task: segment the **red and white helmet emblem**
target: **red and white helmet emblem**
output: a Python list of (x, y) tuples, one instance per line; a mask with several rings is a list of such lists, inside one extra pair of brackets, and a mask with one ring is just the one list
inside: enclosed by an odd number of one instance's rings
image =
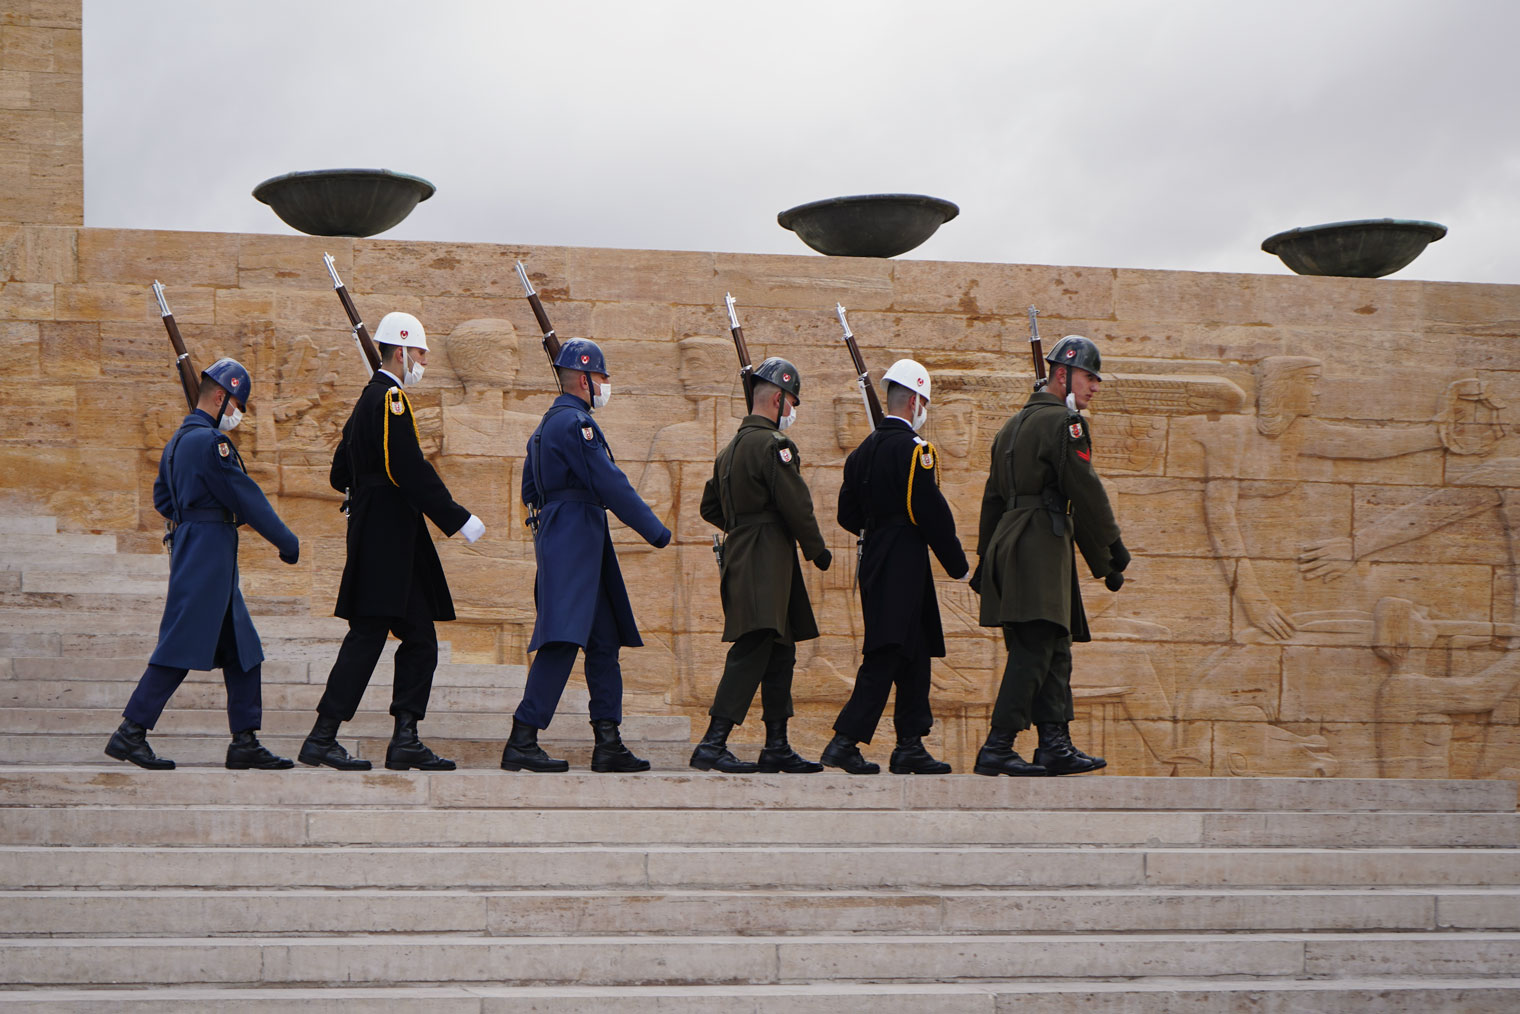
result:
[(783, 373), (782, 377), (783, 381), (788, 381), (788, 382), (792, 379), (790, 373)]
[(408, 337), (409, 333), (407, 330), (400, 330), (399, 334), (402, 337)]
[(924, 378), (919, 377), (916, 382), (917, 386), (923, 386), (924, 382)]
[(1075, 348), (1070, 348), (1065, 354), (1065, 358), (1069, 359), (1074, 358), (1076, 350)]
[(240, 378), (234, 377), (230, 381), (230, 386), (235, 390), (240, 384)]
[(589, 363), (589, 354), (582, 354), (580, 357), (580, 361), (584, 364)]

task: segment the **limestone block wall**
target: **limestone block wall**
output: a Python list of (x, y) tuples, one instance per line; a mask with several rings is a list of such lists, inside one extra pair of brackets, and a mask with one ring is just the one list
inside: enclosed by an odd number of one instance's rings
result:
[[(936, 373), (936, 397), (926, 435), (940, 447), (945, 489), (971, 543), (992, 435), (1029, 390), (1026, 305), (1039, 305), (1047, 338), (1083, 332), (1101, 343), (1108, 379), (1092, 413), (1098, 461), (1137, 561), (1118, 595), (1085, 582), (1097, 640), (1076, 650), (1078, 736), (1125, 772), (1182, 774), (1513, 775), (1520, 766), (1515, 558), (1520, 447), (1509, 406), (1520, 399), (1520, 287), (1055, 267), (103, 230), (25, 224), (0, 249), (0, 270), (26, 297), (6, 316), (0, 353), (0, 480), (7, 509), (56, 512), (67, 529), (115, 532), (144, 552), (157, 548), (161, 524), (150, 503), (156, 456), (184, 410), (149, 282), (161, 279), (197, 363), (236, 354), (254, 371), (253, 407), (237, 435), (251, 468), (306, 544), (301, 565), (283, 568), (255, 537), (244, 541), (244, 585), (255, 595), (309, 595), (313, 612), (328, 612), (342, 565), (343, 520), (325, 477), (337, 434), (365, 375), (320, 261), (329, 250), (367, 319), (401, 308), (421, 316), (437, 349), (417, 398), (428, 449), (452, 490), (490, 526), (479, 544), (440, 543), (463, 619), (446, 630), (458, 657), (520, 662), (532, 622), (532, 550), (517, 492), (525, 440), (553, 392), (533, 320), (511, 266), (524, 261), (562, 335), (591, 334), (608, 350), (616, 395), (601, 417), (621, 466), (677, 534), (672, 547), (655, 552), (619, 528), (620, 553), (648, 646), (624, 653), (631, 708), (704, 714), (724, 657), (716, 568), (696, 506), (713, 457), (744, 411), (721, 305), (724, 292), (735, 293), (754, 357), (785, 353), (804, 371), (803, 404), (794, 433), (839, 565), (806, 575), (825, 635), (798, 653), (799, 738), (816, 749), (851, 685), (861, 632), (853, 580), (854, 536), (831, 523), (843, 459), (867, 425), (831, 307), (842, 300), (874, 370), (911, 353)], [(939, 745), (963, 765), (984, 733), (1004, 654), (963, 582), (939, 582), (950, 652), (934, 669)]]
[[(876, 374), (901, 354), (920, 358), (937, 377), (927, 436), (939, 445), (945, 489), (971, 550), (991, 438), (1030, 388), (1025, 306), (1039, 305), (1047, 339), (1082, 332), (1101, 344), (1108, 380), (1092, 411), (1096, 457), (1136, 560), (1120, 593), (1084, 584), (1096, 641), (1076, 647), (1076, 738), (1125, 774), (1520, 776), (1520, 655), (1517, 644), (1520, 447), (1511, 406), (1520, 402), (1520, 286), (980, 264), (83, 229), (79, 0), (4, 0), (0, 11), (0, 510), (57, 514), (64, 530), (113, 532), (129, 550), (161, 551), (150, 492), (159, 452), (184, 411), (150, 283), (161, 279), (197, 364), (235, 354), (254, 372), (252, 409), (236, 435), (250, 468), (304, 542), (301, 565), (285, 568), (256, 536), (243, 540), (244, 589), (254, 598), (304, 596), (315, 614), (329, 613), (343, 563), (343, 519), (326, 476), (337, 434), (366, 375), (320, 260), (328, 250), (369, 321), (398, 308), (422, 318), (436, 348), (416, 397), (426, 448), (457, 497), (490, 526), (480, 543), (439, 540), (462, 619), (444, 628), (458, 659), (521, 662), (533, 619), (533, 553), (518, 497), (524, 443), (554, 388), (512, 266), (525, 262), (562, 336), (592, 335), (608, 350), (617, 396), (600, 416), (622, 467), (676, 534), (660, 552), (615, 529), (646, 646), (623, 655), (630, 711), (705, 714), (723, 659), (717, 573), (697, 504), (713, 458), (743, 411), (721, 299), (735, 293), (754, 358), (783, 353), (803, 370), (803, 404), (794, 433), (837, 563), (827, 574), (804, 568), (824, 636), (799, 650), (795, 740), (816, 753), (851, 685), (861, 637), (852, 536), (831, 523), (843, 460), (867, 428), (831, 307), (841, 300)], [(964, 771), (985, 731), (1004, 656), (996, 633), (978, 627), (970, 589), (940, 577), (949, 656), (934, 666), (935, 745)]]

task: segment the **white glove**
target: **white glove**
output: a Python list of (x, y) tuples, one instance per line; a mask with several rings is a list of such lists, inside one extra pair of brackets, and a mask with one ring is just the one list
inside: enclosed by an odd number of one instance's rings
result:
[(459, 531), (468, 543), (474, 543), (485, 533), (485, 526), (478, 517), (472, 514)]

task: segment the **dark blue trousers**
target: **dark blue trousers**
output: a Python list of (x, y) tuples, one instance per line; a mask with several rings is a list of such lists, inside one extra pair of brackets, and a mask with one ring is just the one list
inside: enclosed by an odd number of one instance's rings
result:
[[(584, 672), (590, 696), (589, 715), (591, 720), (610, 720), (621, 723), (623, 686), (618, 658), (621, 645), (614, 612), (603, 591), (599, 596), (585, 651)], [(540, 646), (533, 658), (526, 681), (524, 696), (514, 715), (518, 720), (540, 730), (547, 728), (552, 720), (581, 646), (570, 642), (550, 642)]]
[[(229, 727), (232, 733), (260, 729), (262, 717), (261, 684), (261, 664), (244, 671), (238, 661), (235, 637), (230, 610), (224, 619), (214, 660), (220, 662), (227, 691), (227, 707)], [(149, 663), (123, 712), (124, 717), (150, 729), (154, 727), (172, 695), (187, 675), (188, 669), (163, 666)]]

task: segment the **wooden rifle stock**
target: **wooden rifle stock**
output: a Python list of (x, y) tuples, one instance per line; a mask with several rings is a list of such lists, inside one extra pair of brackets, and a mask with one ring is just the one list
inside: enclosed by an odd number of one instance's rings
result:
[(845, 308), (836, 302), (836, 310), (843, 332), (843, 338), (851, 357), (873, 428), (879, 427), (884, 419), (885, 414), (854, 336), (847, 322)]
[(1038, 392), (1044, 389), (1047, 383), (1046, 363), (1043, 357), (1041, 340), (1037, 326), (1038, 309), (1033, 305), (1029, 305), (1028, 312), (1030, 327), (1030, 344), (1035, 376), (1034, 391)]
[(332, 256), (324, 252), (323, 259), (333, 282), (334, 289), (338, 296), (350, 323), (355, 339), (371, 375), (380, 369), (381, 361), (380, 356), (368, 330), (362, 320), (346, 287), (339, 277)]
[(162, 319), (176, 356), (176, 367), (188, 407), (192, 412), (199, 401), (199, 375), (195, 370), (174, 317), (167, 304), (162, 285), (155, 279), (152, 287), (160, 307)]
[(734, 297), (729, 293), (725, 293), (725, 302), (730, 325), (730, 331), (740, 363), (740, 377), (744, 392), (747, 413), (753, 413), (753, 396), (754, 378), (753, 369), (741, 326), (738, 321)]
[(538, 295), (534, 289), (523, 266), (520, 261), (516, 263), (516, 270), (533, 313), (542, 333), (542, 343), (558, 388), (562, 394), (563, 389), (555, 363), (558, 357), (561, 344)]

